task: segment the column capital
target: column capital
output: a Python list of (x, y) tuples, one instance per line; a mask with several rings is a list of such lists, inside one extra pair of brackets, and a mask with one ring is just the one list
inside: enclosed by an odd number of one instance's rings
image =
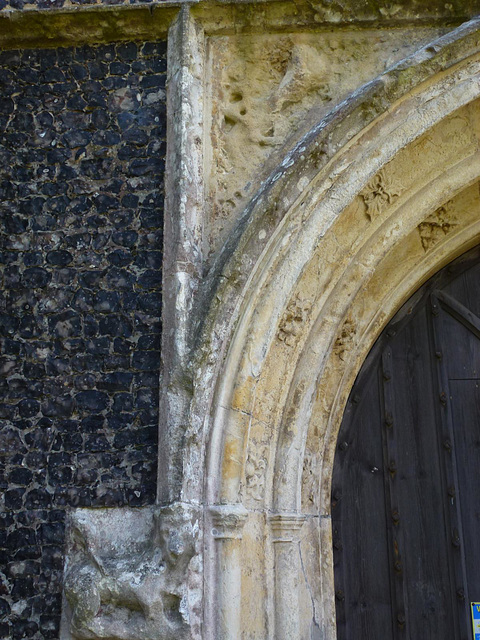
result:
[(212, 527), (210, 532), (215, 539), (241, 539), (243, 534), (243, 528), (249, 512), (240, 504), (229, 504), (227, 505), (214, 505), (209, 507), (209, 513)]
[(306, 515), (295, 513), (284, 513), (271, 514), (268, 518), (273, 538), (273, 542), (292, 542), (294, 539), (296, 534), (301, 528), (306, 520)]

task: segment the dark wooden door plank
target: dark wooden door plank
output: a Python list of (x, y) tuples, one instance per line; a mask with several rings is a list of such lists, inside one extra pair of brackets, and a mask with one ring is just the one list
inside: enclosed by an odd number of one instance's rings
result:
[(443, 270), (416, 293), (397, 315), (382, 335), (362, 368), (349, 400), (340, 432), (332, 482), (332, 516), (338, 640), (466, 640), (471, 637), (468, 598), (480, 600), (480, 484), (480, 334), (480, 249), (476, 249)]

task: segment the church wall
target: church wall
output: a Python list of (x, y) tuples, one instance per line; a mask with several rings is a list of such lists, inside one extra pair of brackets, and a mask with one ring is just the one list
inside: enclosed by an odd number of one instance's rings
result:
[(1, 448), (0, 453), (0, 637), (47, 639), (59, 636), (65, 515), (71, 507), (135, 507), (154, 503), (156, 487), (158, 408), (161, 323), (161, 299), (166, 52), (166, 42), (128, 43), (70, 48), (3, 51), (0, 55), (0, 245), (0, 387)]
[[(310, 3), (306, 0), (163, 2), (93, 2), (0, 0), (0, 251), (0, 483), (0, 638), (156, 640), (334, 638), (335, 630), (329, 510), (329, 464), (342, 403), (375, 331), (439, 263), (478, 242), (478, 208), (450, 205), (463, 188), (478, 207), (478, 110), (464, 106), (478, 97), (478, 23), (454, 28), (477, 13), (477, 0), (388, 3), (383, 0)], [(396, 236), (400, 247), (382, 259)], [(401, 151), (416, 140), (411, 158)]]

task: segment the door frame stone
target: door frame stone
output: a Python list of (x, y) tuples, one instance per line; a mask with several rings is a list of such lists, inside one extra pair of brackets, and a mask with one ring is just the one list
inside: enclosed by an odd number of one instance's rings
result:
[(473, 20), (424, 48), (359, 91), (314, 128), (290, 151), (255, 197), (203, 289), (209, 312), (196, 311), (196, 328), (201, 336), (192, 359), (193, 393), (183, 453), (182, 500), (202, 505), (204, 526), (204, 609), (203, 638), (326, 638), (336, 638), (330, 514), (330, 483), (337, 436), (346, 400), (360, 368), (374, 342), (396, 311), (434, 272), (480, 241), (480, 210), (477, 199), (480, 170), (478, 103), (480, 84), (479, 21)]

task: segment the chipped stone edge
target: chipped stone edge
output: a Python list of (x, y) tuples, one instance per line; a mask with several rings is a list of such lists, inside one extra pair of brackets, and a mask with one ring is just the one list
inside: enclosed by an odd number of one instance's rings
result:
[(184, 6), (170, 29), (168, 46), (167, 145), (165, 191), (165, 241), (163, 275), (163, 326), (170, 329), (162, 333), (162, 361), (160, 379), (159, 456), (158, 503), (166, 503), (179, 498), (182, 473), (182, 442), (192, 390), (183, 374), (188, 368), (190, 353), (192, 308), (202, 275), (202, 240), (204, 199), (203, 176), (203, 77), (205, 53), (205, 41), (202, 27), (192, 17), (188, 7)]

